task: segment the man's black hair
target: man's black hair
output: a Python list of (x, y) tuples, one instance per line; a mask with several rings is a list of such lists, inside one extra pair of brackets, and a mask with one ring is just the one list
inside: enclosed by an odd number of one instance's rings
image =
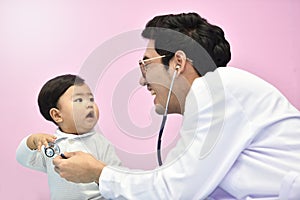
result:
[[(187, 57), (193, 60), (193, 65), (200, 74), (205, 75), (200, 72), (201, 67), (206, 67), (208, 66), (197, 66), (202, 62), (200, 61), (202, 55), (198, 55), (200, 51), (195, 51), (195, 43), (201, 46), (209, 55), (214, 62), (215, 66), (208, 67), (211, 70), (201, 70), (206, 72), (212, 70), (217, 67), (225, 67), (231, 58), (230, 46), (227, 40), (225, 39), (223, 30), (218, 26), (208, 23), (206, 19), (203, 18), (196, 13), (184, 13), (180, 14), (173, 14), (156, 16), (146, 24), (146, 26), (142, 33), (143, 38), (152, 39), (155, 41), (155, 48), (158, 54), (163, 55), (168, 55), (162, 59), (164, 65), (168, 65), (170, 60), (174, 55), (177, 50), (182, 50), (186, 53)], [(176, 31), (179, 34), (175, 34)]]

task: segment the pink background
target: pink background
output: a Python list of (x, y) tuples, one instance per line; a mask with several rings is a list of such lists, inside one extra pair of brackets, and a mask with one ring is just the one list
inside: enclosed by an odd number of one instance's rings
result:
[[(49, 192), (46, 175), (20, 166), (15, 159), (15, 151), (21, 139), (31, 133), (42, 132), (54, 133), (55, 126), (43, 119), (39, 113), (36, 101), (38, 92), (45, 81), (60, 74), (69, 73), (78, 73), (89, 55), (100, 45), (111, 38), (124, 32), (143, 28), (146, 22), (157, 14), (164, 14), (195, 11), (213, 23), (223, 28), (231, 45), (232, 55), (231, 66), (242, 68), (259, 76), (276, 86), (299, 110), (300, 106), (300, 73), (298, 62), (300, 47), (300, 28), (299, 24), (300, 14), (300, 1), (294, 0), (258, 0), (240, 1), (236, 0), (184, 1), (180, 0), (166, 1), (121, 1), (111, 0), (105, 3), (96, 0), (82, 1), (11, 1), (0, 0), (0, 30), (1, 102), (0, 106), (1, 116), (2, 138), (0, 142), (1, 166), (0, 199), (49, 199)], [(103, 124), (104, 133), (117, 147), (117, 151), (126, 166), (148, 169), (156, 166), (154, 151), (156, 136), (143, 140), (139, 138), (135, 139), (119, 134), (113, 121), (109, 121), (110, 103), (101, 87), (107, 88), (124, 73), (137, 67), (137, 60), (143, 55), (141, 50), (121, 57), (113, 61), (113, 65), (119, 65), (122, 69), (120, 74), (101, 79), (95, 95), (100, 108), (100, 128)], [(153, 99), (144, 89), (138, 87), (129, 101), (129, 114), (133, 122), (145, 127), (149, 121), (147, 114), (151, 108)], [(180, 126), (180, 116), (171, 116), (168, 122), (165, 138), (165, 146), (172, 146), (172, 142), (176, 141), (176, 132)]]

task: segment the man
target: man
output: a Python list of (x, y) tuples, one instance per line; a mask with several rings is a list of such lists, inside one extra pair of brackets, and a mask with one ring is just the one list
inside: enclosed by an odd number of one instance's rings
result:
[(58, 157), (54, 159), (55, 170), (65, 179), (75, 182), (98, 182), (100, 191), (104, 197), (112, 199), (116, 198), (139, 199), (203, 199), (207, 198), (216, 199), (300, 199), (300, 114), (277, 89), (255, 76), (244, 71), (226, 66), (230, 59), (230, 49), (221, 28), (210, 24), (196, 13), (158, 16), (149, 21), (142, 35), (149, 40), (148, 46), (140, 65), (142, 75), (140, 84), (146, 87), (155, 97), (156, 111), (161, 114), (166, 112), (183, 114), (183, 122), (180, 132), (181, 137), (176, 146), (168, 155), (163, 166), (151, 171), (132, 171), (121, 168), (112, 167), (94, 159), (91, 155), (80, 152), (65, 153), (68, 159)]

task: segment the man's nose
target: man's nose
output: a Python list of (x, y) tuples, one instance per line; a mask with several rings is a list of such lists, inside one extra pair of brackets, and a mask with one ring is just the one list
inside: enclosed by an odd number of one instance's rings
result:
[(143, 86), (147, 85), (147, 80), (142, 76), (140, 79), (139, 83), (142, 87)]

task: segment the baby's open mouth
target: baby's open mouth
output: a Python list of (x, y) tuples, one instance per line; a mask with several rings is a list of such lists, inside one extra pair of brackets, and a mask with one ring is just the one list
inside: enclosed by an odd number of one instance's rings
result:
[(87, 118), (94, 118), (94, 112), (92, 111), (90, 111), (86, 117)]

